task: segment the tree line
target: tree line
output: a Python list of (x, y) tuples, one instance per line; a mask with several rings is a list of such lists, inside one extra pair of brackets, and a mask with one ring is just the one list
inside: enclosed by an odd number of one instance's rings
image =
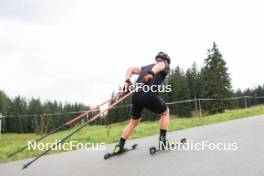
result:
[[(231, 78), (225, 61), (216, 44), (214, 42), (212, 48), (208, 49), (207, 56), (202, 67), (198, 68), (196, 63), (193, 63), (191, 67), (185, 71), (178, 66), (172, 68), (164, 83), (166, 85), (171, 85), (172, 91), (168, 92), (160, 93), (160, 96), (163, 97), (166, 102), (171, 102), (203, 98), (211, 98), (216, 99), (236, 97), (247, 96), (260, 97), (264, 97), (264, 86), (258, 86), (255, 88), (250, 88), (243, 90), (239, 89), (235, 91), (232, 89)], [(13, 99), (9, 97), (2, 91), (0, 91), (0, 112), (1, 114), (9, 117), (2, 119), (2, 131), (6, 132), (27, 133), (31, 132), (43, 134), (48, 132), (72, 119), (80, 113), (73, 114), (49, 115), (56, 113), (64, 113), (86, 111), (90, 109), (90, 107), (81, 103), (63, 103), (55, 101), (47, 101), (43, 103), (38, 99), (33, 98), (29, 101), (19, 95)], [(172, 104), (169, 105), (171, 115), (175, 115), (179, 117), (188, 117), (197, 116), (198, 106), (202, 106), (202, 112), (204, 115), (208, 114), (221, 113), (228, 109), (241, 108), (245, 107), (245, 101), (242, 97), (241, 99), (220, 101), (201, 101), (200, 104), (196, 101)], [(115, 108), (110, 111), (106, 114), (102, 118), (95, 122), (97, 124), (109, 124), (127, 120), (131, 118), (131, 97), (122, 102)], [(142, 120), (148, 121), (160, 119), (158, 116), (147, 110), (145, 110), (142, 115)], [(246, 101), (248, 107), (255, 105), (264, 103), (264, 98), (256, 99), (247, 97)], [(84, 118), (79, 124), (89, 119), (94, 114), (91, 114)], [(26, 114), (33, 114), (30, 116), (20, 116)], [(114, 91), (112, 95), (113, 97), (115, 95)]]
[[(73, 114), (51, 115), (55, 113), (64, 113), (84, 111), (90, 108), (81, 103), (76, 103), (72, 104), (68, 103), (63, 104), (62, 102), (52, 101), (47, 101), (43, 103), (38, 99), (33, 98), (29, 101), (22, 97), (18, 96), (13, 99), (9, 97), (2, 91), (0, 91), (0, 111), (3, 115), (8, 117), (2, 119), (2, 132), (28, 133), (32, 133), (32, 132), (40, 134), (46, 133), (72, 119)], [(26, 115), (31, 114), (28, 116)]]

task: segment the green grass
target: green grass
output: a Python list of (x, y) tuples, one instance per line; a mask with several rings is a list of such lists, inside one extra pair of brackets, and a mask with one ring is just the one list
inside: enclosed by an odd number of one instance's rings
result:
[[(230, 120), (253, 116), (256, 115), (264, 114), (264, 105), (261, 105), (246, 109), (231, 110), (221, 114), (217, 114), (204, 117), (200, 118), (195, 117), (191, 118), (183, 118), (171, 117), (169, 131), (173, 131), (183, 129), (214, 123)], [(70, 140), (85, 143), (91, 142), (98, 143), (100, 142), (109, 143), (115, 142), (119, 140), (121, 132), (128, 122), (128, 121), (125, 122), (112, 124), (110, 128), (106, 128), (106, 126), (89, 126), (83, 129), (76, 134), (70, 138)], [(29, 151), (26, 149), (25, 151), (21, 152), (9, 159), (7, 159), (7, 155), (20, 147), (26, 145), (27, 141), (39, 138), (41, 136), (34, 134), (17, 134), (10, 133), (6, 134), (2, 134), (0, 142), (0, 163), (2, 163), (33, 157), (42, 152), (40, 151)], [(133, 134), (130, 138), (138, 138), (153, 135), (158, 133), (159, 129), (159, 121), (154, 121), (152, 122), (143, 122), (138, 125)], [(62, 138), (77, 128), (77, 126), (71, 129), (59, 132), (43, 140), (43, 142), (54, 142), (54, 141)], [(62, 151), (52, 151), (52, 153), (64, 152)]]

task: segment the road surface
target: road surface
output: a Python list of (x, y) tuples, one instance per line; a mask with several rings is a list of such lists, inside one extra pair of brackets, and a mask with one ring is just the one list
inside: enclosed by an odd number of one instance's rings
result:
[(0, 165), (0, 176), (82, 176), (86, 175), (113, 176), (130, 176), (135, 175), (144, 176), (148, 175), (157, 176), (220, 176), (264, 176), (264, 116), (257, 116), (255, 117), (247, 118), (203, 126), (172, 132), (168, 134), (169, 140), (178, 141), (184, 137), (196, 143), (207, 141), (214, 143), (224, 142), (227, 143), (237, 143), (238, 150), (234, 151), (212, 151), (208, 150), (202, 151), (188, 151), (184, 150), (174, 151), (166, 151), (153, 156), (149, 155), (148, 148), (157, 144), (158, 135), (128, 141), (127, 146), (137, 143), (139, 147), (135, 150), (124, 155), (112, 158), (108, 160), (102, 159), (105, 153), (112, 150), (114, 144), (106, 145), (106, 151), (76, 151), (57, 154), (45, 156), (33, 164), (25, 170), (21, 170), (22, 165), (31, 159), (13, 162)]

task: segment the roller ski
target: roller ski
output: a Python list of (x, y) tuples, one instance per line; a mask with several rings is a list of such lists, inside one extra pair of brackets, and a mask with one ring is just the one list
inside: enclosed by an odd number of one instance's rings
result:
[(160, 137), (159, 146), (157, 149), (155, 146), (149, 148), (149, 151), (150, 155), (154, 155), (158, 152), (170, 150), (172, 150), (172, 148), (177, 149), (175, 148), (179, 147), (187, 142), (187, 139), (186, 138), (182, 138), (180, 142), (181, 143), (173, 144), (170, 145), (167, 139), (165, 138)]
[(135, 150), (137, 146), (137, 144), (132, 145), (130, 148), (127, 148), (123, 147), (119, 144), (117, 144), (114, 149), (112, 153), (106, 153), (104, 156), (104, 158), (105, 160), (110, 158), (114, 156), (121, 155), (128, 152), (132, 150)]

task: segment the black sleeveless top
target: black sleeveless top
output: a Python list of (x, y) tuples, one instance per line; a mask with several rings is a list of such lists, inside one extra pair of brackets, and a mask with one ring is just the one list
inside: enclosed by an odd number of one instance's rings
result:
[[(148, 84), (147, 85), (149, 86), (156, 85), (156, 87), (161, 84), (162, 84), (166, 77), (169, 73), (170, 67), (169, 69), (169, 65), (166, 64), (165, 70), (160, 72), (156, 74), (155, 75), (152, 81)], [(136, 83), (144, 83), (144, 77), (147, 73), (149, 71), (153, 68), (155, 64), (152, 64), (148, 65), (141, 67), (141, 71), (137, 79)]]

